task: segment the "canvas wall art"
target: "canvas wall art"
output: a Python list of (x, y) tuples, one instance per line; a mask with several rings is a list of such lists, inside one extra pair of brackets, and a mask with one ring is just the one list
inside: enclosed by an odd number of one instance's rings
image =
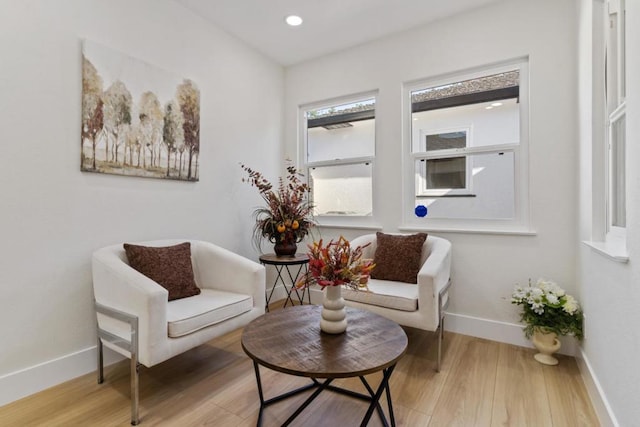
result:
[(199, 181), (200, 125), (200, 96), (198, 87), (193, 81), (176, 76), (159, 68), (85, 39), (83, 43), (81, 161), (81, 171), (189, 181)]

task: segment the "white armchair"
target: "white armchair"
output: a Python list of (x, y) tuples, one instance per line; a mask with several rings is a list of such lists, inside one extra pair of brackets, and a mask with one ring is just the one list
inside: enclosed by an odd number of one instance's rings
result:
[(199, 295), (168, 301), (168, 291), (157, 283), (130, 267), (122, 243), (97, 250), (93, 255), (92, 264), (98, 333), (98, 382), (103, 383), (103, 345), (131, 359), (131, 424), (139, 424), (138, 405), (138, 369), (140, 364), (150, 367), (226, 333), (243, 326), (265, 312), (265, 271), (262, 265), (210, 243), (191, 240), (165, 240), (139, 243), (144, 246), (170, 246), (187, 241), (191, 243), (191, 257), (195, 282), (201, 291)]
[[(368, 287), (371, 292), (363, 292), (343, 289), (343, 295), (346, 305), (374, 312), (402, 325), (429, 331), (438, 331), (438, 353), (436, 371), (440, 371), (445, 310), (448, 305), (448, 292), (450, 287), (451, 243), (442, 238), (429, 235), (423, 244), (420, 262), (421, 266), (417, 276), (417, 284), (373, 279), (369, 279)], [(352, 247), (363, 246), (370, 243), (368, 247), (364, 248), (363, 257), (373, 259), (377, 247), (376, 240), (376, 234), (369, 234), (353, 239), (350, 243)]]

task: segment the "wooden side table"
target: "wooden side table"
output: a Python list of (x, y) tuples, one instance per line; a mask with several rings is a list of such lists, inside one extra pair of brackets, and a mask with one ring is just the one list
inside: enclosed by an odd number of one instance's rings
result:
[[(261, 426), (263, 410), (269, 405), (311, 389), (315, 389), (282, 425), (287, 427), (324, 389), (369, 402), (369, 406), (360, 425), (365, 427), (376, 410), (384, 426), (395, 424), (389, 381), (397, 362), (407, 351), (408, 339), (403, 329), (397, 324), (377, 314), (352, 308), (347, 308), (348, 327), (345, 333), (332, 335), (320, 331), (321, 306), (304, 305), (267, 313), (255, 319), (245, 327), (241, 340), (243, 350), (253, 361), (260, 403), (260, 408), (257, 425)], [(264, 397), (259, 365), (283, 373), (310, 378), (310, 384), (268, 399)], [(360, 393), (330, 384), (335, 378), (359, 377), (369, 394)], [(382, 371), (382, 379), (376, 390), (365, 380), (365, 375)], [(379, 399), (386, 394), (389, 420), (388, 421)]]
[[(310, 299), (310, 291), (306, 288), (303, 289), (301, 294), (295, 286), (304, 268), (304, 274), (308, 273), (308, 269), (309, 257), (305, 254), (297, 254), (293, 256), (278, 256), (274, 254), (264, 254), (259, 257), (260, 262), (264, 265), (271, 265), (275, 267), (277, 275), (268, 297), (265, 291), (266, 309), (268, 313), (271, 298), (278, 283), (281, 283), (287, 293), (284, 305), (285, 308), (290, 301), (293, 307), (294, 303), (291, 293), (295, 293), (300, 304), (303, 304), (306, 291), (308, 298), (308, 303), (311, 304)], [(288, 288), (283, 276), (284, 270), (291, 282), (291, 286)]]

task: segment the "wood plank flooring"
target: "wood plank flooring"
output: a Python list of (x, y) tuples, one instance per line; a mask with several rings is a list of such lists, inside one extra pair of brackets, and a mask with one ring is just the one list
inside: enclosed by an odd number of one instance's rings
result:
[[(410, 427), (467, 426), (599, 426), (574, 359), (560, 355), (560, 364), (555, 367), (541, 365), (533, 360), (533, 350), (446, 332), (441, 373), (435, 373), (436, 343), (434, 333), (405, 328), (410, 340), (408, 352), (399, 363), (391, 379), (391, 389), (397, 425)], [(196, 426), (245, 427), (256, 425), (259, 403), (252, 363), (240, 348), (241, 330), (237, 330), (152, 368), (140, 367), (140, 413), (142, 426)], [(130, 426), (129, 375), (128, 360), (105, 368), (105, 383), (98, 386), (94, 373), (83, 376), (0, 408), (0, 426)], [(336, 426), (347, 427), (360, 425), (367, 403), (325, 391), (294, 421), (293, 426)], [(262, 369), (261, 374), (266, 398), (305, 384), (308, 380)], [(280, 426), (308, 395), (302, 395), (268, 407), (264, 414), (264, 427)], [(341, 380), (335, 383), (365, 393), (358, 378)], [(376, 387), (382, 375), (374, 374), (366, 378)], [(369, 425), (382, 425), (375, 413)]]

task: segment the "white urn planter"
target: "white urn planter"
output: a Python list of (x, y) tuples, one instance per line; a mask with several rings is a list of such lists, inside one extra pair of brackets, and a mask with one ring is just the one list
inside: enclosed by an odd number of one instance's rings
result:
[(538, 328), (535, 328), (532, 338), (532, 342), (539, 352), (533, 356), (539, 362), (546, 365), (558, 365), (558, 360), (552, 355), (560, 349), (561, 343), (556, 333), (552, 332), (547, 332)]
[(346, 312), (344, 299), (342, 296), (342, 286), (326, 286), (324, 290), (324, 295), (321, 314), (320, 327), (323, 332), (331, 334), (339, 334), (345, 332), (347, 325)]

